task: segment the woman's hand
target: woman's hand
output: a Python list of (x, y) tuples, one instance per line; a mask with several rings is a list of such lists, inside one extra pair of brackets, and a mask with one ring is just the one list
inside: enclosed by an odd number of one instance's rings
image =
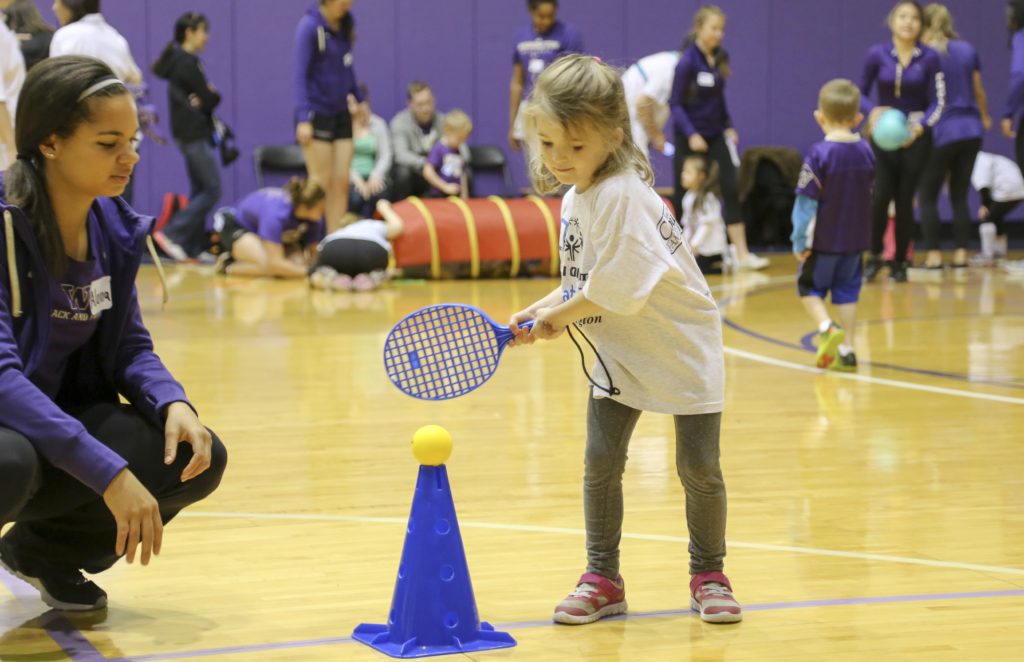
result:
[(863, 125), (863, 133), (866, 137), (870, 137), (873, 131), (875, 125), (878, 119), (884, 111), (890, 107), (884, 106), (877, 106), (872, 109)]
[(708, 151), (708, 147), (707, 143), (701, 135), (694, 133), (689, 137), (688, 142), (691, 151), (701, 153), (705, 153)]
[(903, 143), (901, 147), (904, 148), (911, 146), (918, 138), (924, 134), (924, 128), (919, 124), (913, 123), (908, 126), (910, 134), (908, 140)]
[(461, 194), (461, 188), (460, 184), (456, 183), (448, 183), (443, 187), (443, 192), (447, 194), (447, 195), (458, 196)]
[(211, 461), (212, 438), (209, 431), (202, 425), (193, 410), (186, 403), (178, 401), (170, 404), (166, 409), (165, 430), (165, 464), (169, 465), (173, 463), (177, 454), (178, 445), (183, 442), (191, 444), (193, 453), (192, 458), (181, 474), (181, 481), (186, 481), (197, 476), (209, 468)]
[(298, 144), (304, 147), (309, 145), (313, 137), (313, 127), (311, 122), (308, 121), (304, 122), (299, 122), (296, 126), (296, 139)]
[(1001, 122), (1001, 129), (1004, 136), (1008, 138), (1013, 139), (1016, 137), (1016, 133), (1013, 128), (1013, 122), (1012, 118), (1004, 118)]
[(983, 127), (983, 131), (988, 132), (992, 127), (992, 120), (991, 116), (987, 113), (986, 113), (981, 116), (981, 120)]
[(157, 501), (126, 467), (118, 473), (104, 491), (102, 496), (105, 503), (115, 519), (117, 529), (115, 545), (115, 552), (118, 556), (125, 555), (128, 563), (134, 562), (137, 547), (141, 544), (141, 565), (148, 565), (152, 554), (159, 554), (162, 543), (162, 522)]
[(385, 182), (383, 178), (375, 174), (371, 174), (369, 178), (366, 180), (371, 196), (379, 194), (385, 189)]

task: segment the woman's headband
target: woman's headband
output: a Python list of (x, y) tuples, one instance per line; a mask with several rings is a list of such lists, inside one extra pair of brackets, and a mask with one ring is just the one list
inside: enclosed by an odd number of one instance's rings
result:
[(94, 84), (81, 93), (76, 101), (81, 102), (101, 90), (113, 85), (125, 85), (121, 80), (115, 77), (102, 80)]

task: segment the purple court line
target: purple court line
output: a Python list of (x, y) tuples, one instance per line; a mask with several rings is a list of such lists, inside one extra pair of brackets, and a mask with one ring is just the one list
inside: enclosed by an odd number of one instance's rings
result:
[[(974, 384), (989, 385), (997, 387), (1017, 390), (1024, 389), (1021, 384), (1012, 382), (971, 378), (966, 375), (937, 371), (894, 364), (875, 362), (862, 362), (861, 365), (907, 373), (953, 380)], [(812, 332), (802, 337), (799, 343), (792, 343), (757, 332), (730, 319), (723, 313), (721, 317), (723, 324), (739, 332), (762, 341), (801, 351), (816, 351), (809, 340), (816, 334)], [(885, 322), (908, 321), (933, 318), (902, 317), (890, 320), (868, 320), (858, 321), (859, 324), (867, 325), (880, 324)], [(748, 297), (780, 290), (785, 288), (778, 286), (770, 286), (746, 294)], [(731, 301), (732, 297), (720, 299), (719, 305), (723, 308)]]
[[(46, 612), (32, 620), (43, 626), (47, 633), (60, 648), (75, 662), (110, 662), (86, 638), (82, 632), (78, 630), (74, 624), (59, 611), (53, 610)], [(6, 572), (0, 570), (0, 582), (18, 601), (39, 600), (38, 591), (29, 585)]]
[[(918, 602), (944, 600), (992, 598), (1007, 597), (1024, 597), (1024, 589), (1013, 590), (933, 594), (918, 594), (887, 596), (844, 598), (753, 604), (743, 606), (746, 612), (823, 607)], [(174, 652), (119, 658), (125, 662), (155, 662), (185, 658), (323, 646), (356, 643), (351, 637), (337, 637), (232, 647), (204, 649), (186, 652)], [(619, 616), (615, 616), (604, 620), (630, 620), (682, 616), (697, 616), (696, 612), (686, 609), (629, 613)], [(495, 629), (500, 631), (530, 629), (544, 627), (560, 627), (549, 619), (495, 624)], [(80, 662), (80, 658), (74, 657), (75, 662)]]

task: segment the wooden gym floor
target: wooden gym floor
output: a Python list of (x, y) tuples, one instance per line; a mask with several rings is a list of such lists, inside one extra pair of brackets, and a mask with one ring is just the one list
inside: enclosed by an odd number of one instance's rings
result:
[(387, 660), (348, 636), (360, 622), (383, 622), (388, 612), (417, 470), (408, 445), (414, 429), (431, 422), (447, 426), (456, 442), (448, 468), (480, 617), (517, 638), (518, 647), (470, 656), (482, 660), (1018, 660), (1024, 643), (1024, 485), (1024, 282), (994, 270), (974, 271), (961, 280), (866, 286), (862, 300), (861, 371), (852, 377), (816, 371), (805, 343), (811, 328), (794, 293), (792, 259), (778, 254), (768, 272), (710, 278), (724, 314), (728, 382), (722, 448), (730, 500), (728, 572), (746, 609), (745, 621), (732, 627), (703, 624), (688, 608), (683, 492), (674, 473), (672, 426), (669, 417), (646, 414), (634, 436), (626, 478), (626, 516), (622, 563), (630, 614), (583, 627), (555, 626), (549, 614), (584, 569), (581, 482), (586, 387), (575, 350), (567, 339), (508, 352), (492, 381), (470, 396), (443, 403), (416, 402), (391, 387), (382, 370), (380, 349), (391, 324), (419, 306), (443, 301), (472, 302), (501, 320), (552, 288), (554, 281), (400, 282), (373, 294), (309, 292), (302, 284), (220, 278), (197, 266), (171, 269), (171, 303), (161, 311), (155, 272), (146, 266), (139, 279), (140, 297), (159, 352), (229, 448), (230, 464), (222, 489), (169, 526), (162, 555), (146, 568), (120, 564), (97, 580), (111, 595), (107, 612), (85, 618), (47, 612), (32, 589), (0, 571), (0, 660), (255, 660)]

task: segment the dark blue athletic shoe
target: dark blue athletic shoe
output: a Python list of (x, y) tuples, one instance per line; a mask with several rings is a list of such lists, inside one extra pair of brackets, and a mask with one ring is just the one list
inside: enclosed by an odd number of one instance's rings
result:
[(12, 574), (38, 589), (44, 603), (56, 609), (71, 611), (88, 611), (101, 609), (107, 606), (107, 594), (97, 585), (84, 577), (80, 570), (56, 568), (41, 562), (26, 564), (18, 558), (13, 546), (5, 538), (0, 538), (0, 566)]

